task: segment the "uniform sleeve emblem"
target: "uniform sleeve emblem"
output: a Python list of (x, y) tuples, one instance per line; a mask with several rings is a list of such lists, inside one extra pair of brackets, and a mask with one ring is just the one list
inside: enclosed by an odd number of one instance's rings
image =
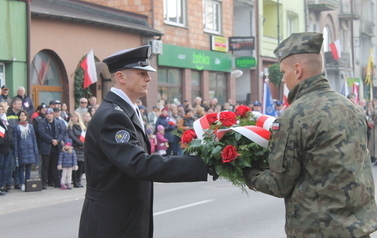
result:
[(274, 131), (279, 131), (280, 127), (280, 124), (278, 122), (274, 122), (271, 127), (271, 130)]
[(130, 134), (125, 130), (122, 130), (118, 131), (115, 135), (115, 141), (118, 143), (125, 143), (129, 141), (130, 139)]

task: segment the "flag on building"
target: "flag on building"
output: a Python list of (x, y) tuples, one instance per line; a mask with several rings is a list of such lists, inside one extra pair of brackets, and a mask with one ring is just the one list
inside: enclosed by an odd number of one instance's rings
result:
[(83, 87), (84, 89), (88, 87), (92, 84), (96, 82), (97, 82), (97, 75), (95, 63), (93, 50), (91, 50), (80, 64), (80, 65), (84, 71)]
[(4, 128), (0, 126), (0, 137), (4, 138), (5, 134), (5, 128)]
[(346, 97), (348, 96), (349, 92), (347, 80), (346, 78), (342, 76), (341, 78), (343, 79), (343, 84), (341, 92), (342, 95)]
[(79, 138), (80, 141), (84, 143), (85, 141), (86, 131), (83, 130), (80, 135)]
[(288, 102), (288, 98), (289, 90), (284, 82), (283, 87), (283, 109), (287, 108), (290, 104)]
[(341, 57), (341, 53), (340, 40), (338, 40), (340, 39), (336, 40), (332, 43), (329, 46), (331, 50), (333, 57), (335, 60), (339, 60)]
[(372, 101), (373, 101), (373, 83), (372, 79), (373, 61), (373, 51), (374, 50), (370, 49), (370, 54), (368, 60), (366, 71), (365, 83), (366, 85), (366, 94), (369, 95), (369, 100)]
[(268, 79), (266, 79), (265, 83), (264, 81), (264, 86), (263, 103), (263, 114), (269, 115), (271, 116), (275, 116), (276, 113), (275, 112), (274, 102), (273, 102), (269, 86), (268, 85)]

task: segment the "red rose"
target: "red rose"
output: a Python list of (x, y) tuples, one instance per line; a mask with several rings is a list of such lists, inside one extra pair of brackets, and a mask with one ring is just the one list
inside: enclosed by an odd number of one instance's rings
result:
[(218, 113), (209, 113), (211, 114), (206, 114), (207, 119), (209, 123), (210, 124), (214, 124), (218, 119), (217, 120)]
[(222, 159), (222, 163), (226, 163), (234, 161), (238, 156), (237, 150), (236, 147), (235, 147), (231, 145), (228, 145), (222, 150), (221, 155)]
[(237, 107), (235, 111), (235, 113), (236, 115), (241, 117), (244, 118), (247, 116), (247, 112), (251, 111), (251, 107), (250, 109), (249, 107), (244, 105), (241, 105)]
[(197, 136), (194, 130), (191, 129), (189, 130), (184, 131), (182, 136), (181, 138), (181, 142), (184, 143), (188, 143), (192, 141), (193, 139), (197, 138)]
[(223, 111), (225, 112), (220, 112), (220, 114), (219, 119), (223, 126), (229, 127), (237, 123), (236, 116), (236, 115), (234, 112), (230, 111)]

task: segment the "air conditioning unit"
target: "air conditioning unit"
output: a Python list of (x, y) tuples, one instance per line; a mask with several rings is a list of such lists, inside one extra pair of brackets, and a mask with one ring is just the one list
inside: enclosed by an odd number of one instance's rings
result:
[(161, 40), (152, 40), (150, 41), (151, 49), (152, 47), (151, 53), (157, 55), (162, 55), (162, 51), (163, 47), (162, 42)]

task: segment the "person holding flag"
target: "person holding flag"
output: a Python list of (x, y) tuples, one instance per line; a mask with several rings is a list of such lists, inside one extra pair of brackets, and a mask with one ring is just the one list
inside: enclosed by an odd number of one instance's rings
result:
[(73, 112), (68, 123), (68, 127), (67, 131), (68, 133), (68, 137), (72, 140), (73, 144), (73, 147), (76, 153), (78, 169), (72, 171), (72, 178), (73, 184), (75, 188), (84, 187), (81, 183), (81, 177), (83, 173), (84, 163), (84, 146), (86, 129), (87, 129), (82, 119), (78, 112)]

